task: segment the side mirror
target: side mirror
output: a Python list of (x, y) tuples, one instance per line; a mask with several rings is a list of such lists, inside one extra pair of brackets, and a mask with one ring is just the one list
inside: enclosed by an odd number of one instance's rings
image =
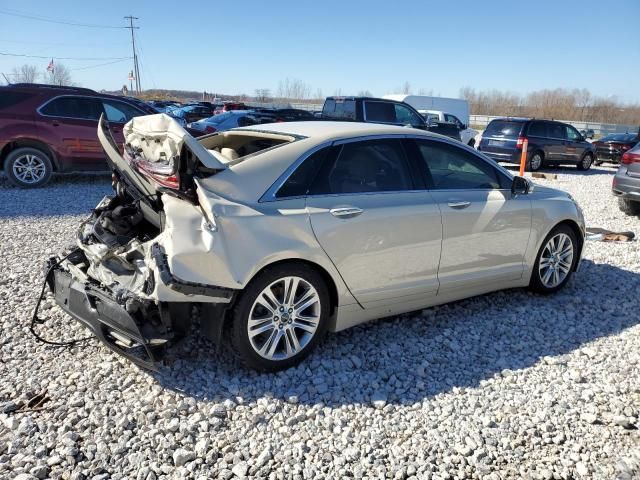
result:
[(530, 185), (528, 180), (523, 177), (515, 176), (512, 183), (511, 190), (514, 195), (525, 195), (529, 193), (530, 189)]

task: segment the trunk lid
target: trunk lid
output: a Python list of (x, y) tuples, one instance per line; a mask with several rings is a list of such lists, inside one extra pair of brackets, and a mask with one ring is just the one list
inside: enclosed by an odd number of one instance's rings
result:
[(120, 153), (107, 122), (102, 115), (99, 121), (98, 136), (101, 144), (107, 155), (110, 166), (121, 174), (125, 183), (139, 192), (140, 196), (153, 196), (162, 187), (178, 190), (182, 189), (180, 174), (194, 167), (194, 163), (199, 162), (204, 167), (213, 172), (227, 169), (226, 160), (217, 152), (208, 150), (195, 139), (172, 118), (164, 113), (133, 118), (123, 127), (125, 141), (124, 154)]

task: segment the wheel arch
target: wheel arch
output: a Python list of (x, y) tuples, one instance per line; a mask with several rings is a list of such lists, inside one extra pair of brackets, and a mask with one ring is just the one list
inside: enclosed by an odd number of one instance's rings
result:
[(56, 172), (60, 171), (59, 162), (57, 156), (51, 147), (46, 143), (40, 140), (25, 138), (13, 140), (4, 145), (0, 153), (0, 168), (4, 169), (6, 157), (13, 151), (19, 148), (34, 148), (42, 151), (47, 154), (52, 163), (53, 171)]
[[(584, 245), (584, 233), (576, 221), (571, 219), (566, 219), (559, 222), (552, 227), (549, 231), (550, 232), (559, 226), (563, 225), (567, 226), (572, 229), (576, 237), (578, 244), (578, 258), (581, 258)], [(578, 266), (578, 262), (577, 261), (574, 267), (575, 272)]]

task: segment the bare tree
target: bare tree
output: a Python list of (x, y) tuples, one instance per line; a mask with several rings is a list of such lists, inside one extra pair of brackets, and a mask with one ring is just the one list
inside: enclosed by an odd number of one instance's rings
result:
[(278, 98), (285, 99), (304, 100), (310, 96), (311, 88), (310, 86), (301, 80), (297, 79), (291, 79), (287, 78), (283, 81), (280, 81), (278, 87)]
[(265, 103), (269, 101), (271, 96), (271, 92), (270, 89), (266, 88), (255, 89), (255, 100), (258, 102)]
[(70, 70), (62, 63), (58, 63), (54, 65), (54, 68), (50, 75), (49, 79), (51, 84), (55, 85), (66, 86), (73, 86), (73, 84)]
[(366, 97), (373, 97), (373, 95), (369, 90), (365, 89), (366, 90), (360, 90), (357, 95), (357, 96)]
[(405, 81), (402, 87), (401, 92), (406, 95), (408, 95), (412, 93), (412, 89), (410, 83), (407, 81)]
[(325, 98), (323, 94), (322, 89), (318, 88), (315, 93), (314, 98), (316, 100), (324, 100), (324, 98)]
[(35, 83), (39, 76), (38, 70), (37, 66), (25, 64), (18, 68), (13, 68), (12, 74), (13, 78), (12, 80), (17, 83)]

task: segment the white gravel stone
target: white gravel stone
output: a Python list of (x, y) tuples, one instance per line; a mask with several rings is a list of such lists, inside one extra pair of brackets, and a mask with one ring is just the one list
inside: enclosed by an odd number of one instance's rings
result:
[[(94, 341), (60, 350), (39, 343), (30, 335), (28, 325), (42, 278), (42, 261), (73, 243), (77, 225), (109, 190), (109, 176), (66, 176), (41, 189), (22, 190), (0, 183), (0, 478), (110, 479), (230, 478), (237, 477), (310, 479), (355, 478), (481, 479), (570, 478), (630, 480), (640, 478), (639, 398), (640, 356), (640, 243), (586, 242), (583, 267), (562, 292), (545, 297), (518, 290), (500, 292), (371, 323), (328, 336), (302, 365), (276, 374), (253, 373), (239, 366), (225, 347), (217, 354), (205, 340), (189, 339), (158, 373), (145, 372)], [(587, 225), (640, 234), (640, 220), (622, 215), (610, 193), (613, 168), (595, 168), (585, 174), (571, 169), (558, 169), (559, 179), (540, 182), (569, 191), (584, 208)], [(83, 337), (88, 333), (49, 300), (42, 314), (50, 320), (36, 329), (49, 339), (63, 340)], [(39, 412), (13, 413), (16, 407), (44, 390), (49, 400)]]

